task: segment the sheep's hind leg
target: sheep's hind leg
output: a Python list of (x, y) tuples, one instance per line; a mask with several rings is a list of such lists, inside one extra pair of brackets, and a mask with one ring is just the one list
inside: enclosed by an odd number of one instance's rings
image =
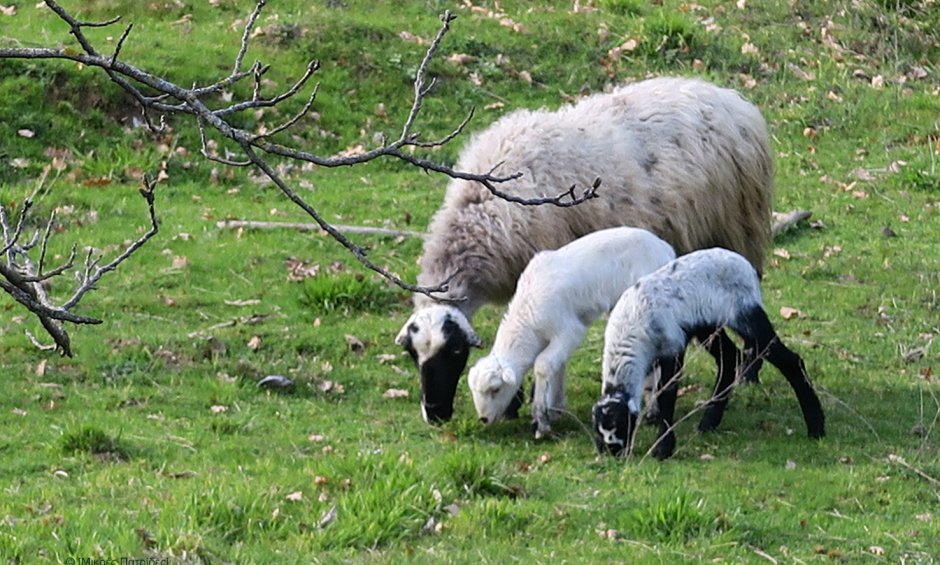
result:
[(738, 362), (740, 351), (724, 330), (720, 328), (704, 329), (695, 333), (695, 338), (704, 345), (716, 362), (717, 366), (717, 373), (716, 380), (712, 395), (707, 404), (703, 416), (698, 425), (698, 429), (703, 432), (711, 431), (719, 425), (723, 418), (735, 381)]
[(758, 306), (746, 316), (746, 327), (740, 328), (747, 331), (749, 335), (735, 329), (755, 341), (757, 355), (763, 356), (783, 374), (796, 394), (807, 427), (808, 435), (812, 438), (819, 438), (825, 435), (825, 420), (820, 401), (813, 388), (808, 376), (804, 362), (799, 355), (786, 347), (775, 332), (764, 310)]
[(536, 439), (548, 436), (551, 432), (549, 421), (549, 415), (559, 415), (565, 404), (565, 363), (581, 342), (586, 330), (583, 326), (578, 328), (573, 328), (563, 335), (556, 336), (546, 348), (537, 357), (534, 364), (534, 374), (535, 378), (534, 391), (532, 402), (532, 413), (534, 433)]

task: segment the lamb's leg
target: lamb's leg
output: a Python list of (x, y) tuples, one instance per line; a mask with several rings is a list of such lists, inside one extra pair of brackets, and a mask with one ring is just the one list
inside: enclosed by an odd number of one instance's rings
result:
[(821, 405), (809, 379), (804, 362), (800, 356), (786, 347), (775, 332), (764, 309), (756, 307), (747, 314), (741, 329), (748, 333), (738, 331), (747, 339), (753, 339), (756, 345), (756, 352), (758, 356), (766, 355), (767, 360), (783, 374), (795, 392), (802, 411), (810, 438), (819, 438), (825, 435), (825, 420)]
[(700, 431), (705, 432), (715, 429), (721, 422), (734, 385), (739, 355), (738, 348), (722, 328), (710, 330), (702, 330), (696, 333), (695, 338), (704, 345), (716, 362), (717, 366), (717, 373), (715, 385), (713, 391), (698, 427)]
[(647, 408), (644, 412), (643, 420), (645, 424), (656, 424), (658, 421), (658, 407), (656, 403), (652, 401), (661, 375), (660, 368), (657, 364), (648, 375), (645, 385), (645, 398), (649, 399), (646, 404)]
[(564, 406), (564, 369), (566, 361), (582, 342), (586, 329), (583, 325), (572, 329), (564, 334), (555, 336), (549, 344), (538, 356), (535, 361), (533, 370), (535, 379), (532, 407), (533, 426), (536, 439), (547, 436), (552, 431), (549, 422), (549, 415), (552, 409), (561, 410)]
[(659, 426), (659, 436), (652, 452), (653, 456), (661, 460), (670, 457), (674, 452), (676, 441), (674, 432), (672, 428), (678, 389), (678, 382), (683, 362), (683, 356), (665, 357), (659, 359), (660, 375), (654, 395), (654, 401), (650, 404), (657, 407), (657, 419)]

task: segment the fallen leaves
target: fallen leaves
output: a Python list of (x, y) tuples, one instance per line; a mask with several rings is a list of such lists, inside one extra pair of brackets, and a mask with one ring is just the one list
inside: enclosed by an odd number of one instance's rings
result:
[(409, 392), (403, 389), (389, 388), (383, 393), (382, 397), (386, 399), (393, 399), (406, 398), (409, 396)]
[(786, 320), (789, 320), (793, 318), (801, 319), (806, 317), (802, 311), (798, 309), (786, 306), (781, 307), (779, 312), (781, 317)]

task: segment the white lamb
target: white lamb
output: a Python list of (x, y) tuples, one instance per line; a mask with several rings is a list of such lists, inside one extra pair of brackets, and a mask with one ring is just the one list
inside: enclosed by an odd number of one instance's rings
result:
[(670, 245), (646, 230), (622, 227), (602, 230), (589, 234), (556, 250), (537, 253), (520, 276), (516, 292), (498, 329), (492, 351), (470, 368), (468, 380), (477, 412), (482, 422), (488, 424), (501, 419), (521, 389), (526, 372), (533, 367), (535, 380), (532, 413), (537, 439), (551, 432), (548, 417), (551, 411), (561, 409), (565, 406), (564, 373), (566, 362), (582, 341), (590, 324), (599, 317), (608, 314), (622, 293), (640, 277), (652, 272), (676, 257)]
[(496, 197), (477, 182), (457, 178), (449, 183), (444, 203), (430, 224), (421, 259), (418, 284), (433, 285), (449, 279), (449, 288), (439, 301), (419, 293), (414, 296), (414, 311), (395, 339), (412, 356), (420, 373), (422, 414), (428, 422), (446, 421), (452, 417), (454, 396), (471, 347), (482, 345), (469, 323), (476, 310), (488, 303), (504, 303), (511, 298), (522, 270), (538, 251), (556, 249), (593, 231), (620, 226), (632, 226), (649, 230), (673, 246), (679, 254), (716, 245), (740, 252), (760, 271), (770, 236), (773, 166), (766, 125), (759, 110), (736, 92), (693, 78), (655, 78), (620, 87), (609, 93), (592, 95), (557, 110), (520, 110), (505, 116), (473, 137), (460, 154), (456, 167), (467, 172), (506, 175), (522, 172), (522, 177), (498, 186), (501, 191), (522, 198), (553, 197), (574, 186), (583, 191), (600, 177), (599, 197), (574, 207), (522, 206)]
[[(744, 339), (747, 358), (742, 366), (755, 378), (764, 357), (785, 376), (797, 396), (810, 437), (817, 438), (824, 436), (824, 413), (807, 374), (803, 360), (780, 341), (763, 309), (758, 275), (749, 262), (734, 252), (717, 248), (694, 252), (680, 257), (643, 278), (624, 292), (611, 313), (605, 333), (602, 395), (593, 410), (596, 449), (617, 456), (629, 453), (640, 410), (645, 377), (657, 362), (662, 370), (657, 395), (660, 436), (652, 454), (660, 459), (673, 454), (675, 439), (672, 429), (677, 389), (676, 378), (686, 346), (691, 337), (712, 333), (724, 326), (731, 328)], [(705, 419), (721, 419), (733, 382), (733, 373), (723, 371), (714, 397), (706, 411)]]

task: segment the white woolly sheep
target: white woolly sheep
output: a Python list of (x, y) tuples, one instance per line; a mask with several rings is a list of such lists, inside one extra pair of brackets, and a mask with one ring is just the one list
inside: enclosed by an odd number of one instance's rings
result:
[(450, 419), (457, 382), (465, 366), (469, 347), (481, 345), (469, 321), (478, 308), (487, 303), (504, 303), (512, 297), (518, 277), (535, 252), (555, 249), (586, 234), (605, 228), (627, 225), (647, 229), (671, 244), (679, 254), (716, 245), (742, 253), (759, 272), (770, 236), (773, 165), (765, 122), (758, 109), (743, 99), (737, 92), (691, 78), (656, 78), (621, 87), (609, 93), (590, 96), (556, 110), (516, 111), (474, 136), (457, 160), (456, 168), (473, 173), (522, 174), (520, 178), (500, 185), (500, 190), (521, 198), (553, 197), (573, 186), (587, 188), (600, 177), (599, 197), (573, 207), (520, 206), (495, 196), (479, 183), (458, 179), (450, 181), (444, 203), (432, 220), (420, 262), (419, 285), (434, 285), (450, 278), (448, 291), (436, 300), (420, 293), (414, 296), (415, 311), (395, 339), (416, 361), (422, 381), (422, 412), (429, 423)]
[[(640, 280), (624, 292), (611, 313), (606, 330), (602, 372), (603, 382), (601, 399), (595, 404), (592, 415), (597, 450), (617, 456), (629, 454), (641, 404), (645, 377), (657, 362), (661, 367), (661, 376), (655, 396), (659, 411), (660, 436), (653, 451), (654, 457), (667, 458), (674, 452), (675, 440), (672, 428), (677, 391), (676, 379), (685, 349), (691, 336), (707, 335), (726, 325), (744, 338), (747, 357), (743, 365), (745, 371), (755, 374), (759, 371), (764, 357), (785, 376), (797, 396), (810, 437), (817, 438), (824, 436), (824, 413), (807, 374), (803, 360), (780, 341), (763, 308), (758, 274), (743, 257), (730, 251), (716, 248), (694, 252), (683, 256)], [(734, 378), (722, 378), (706, 410), (705, 419), (721, 421)], [(724, 370), (719, 377), (730, 374)]]
[(620, 227), (593, 232), (556, 250), (538, 252), (519, 277), (517, 289), (499, 326), (491, 352), (469, 369), (468, 380), (476, 410), (482, 422), (488, 424), (501, 419), (521, 389), (526, 372), (534, 367), (535, 384), (531, 411), (538, 439), (550, 433), (548, 416), (565, 406), (564, 371), (567, 360), (583, 340), (589, 326), (596, 319), (609, 313), (625, 289), (642, 276), (652, 272), (675, 258), (675, 253), (671, 246), (648, 231), (636, 228)]

